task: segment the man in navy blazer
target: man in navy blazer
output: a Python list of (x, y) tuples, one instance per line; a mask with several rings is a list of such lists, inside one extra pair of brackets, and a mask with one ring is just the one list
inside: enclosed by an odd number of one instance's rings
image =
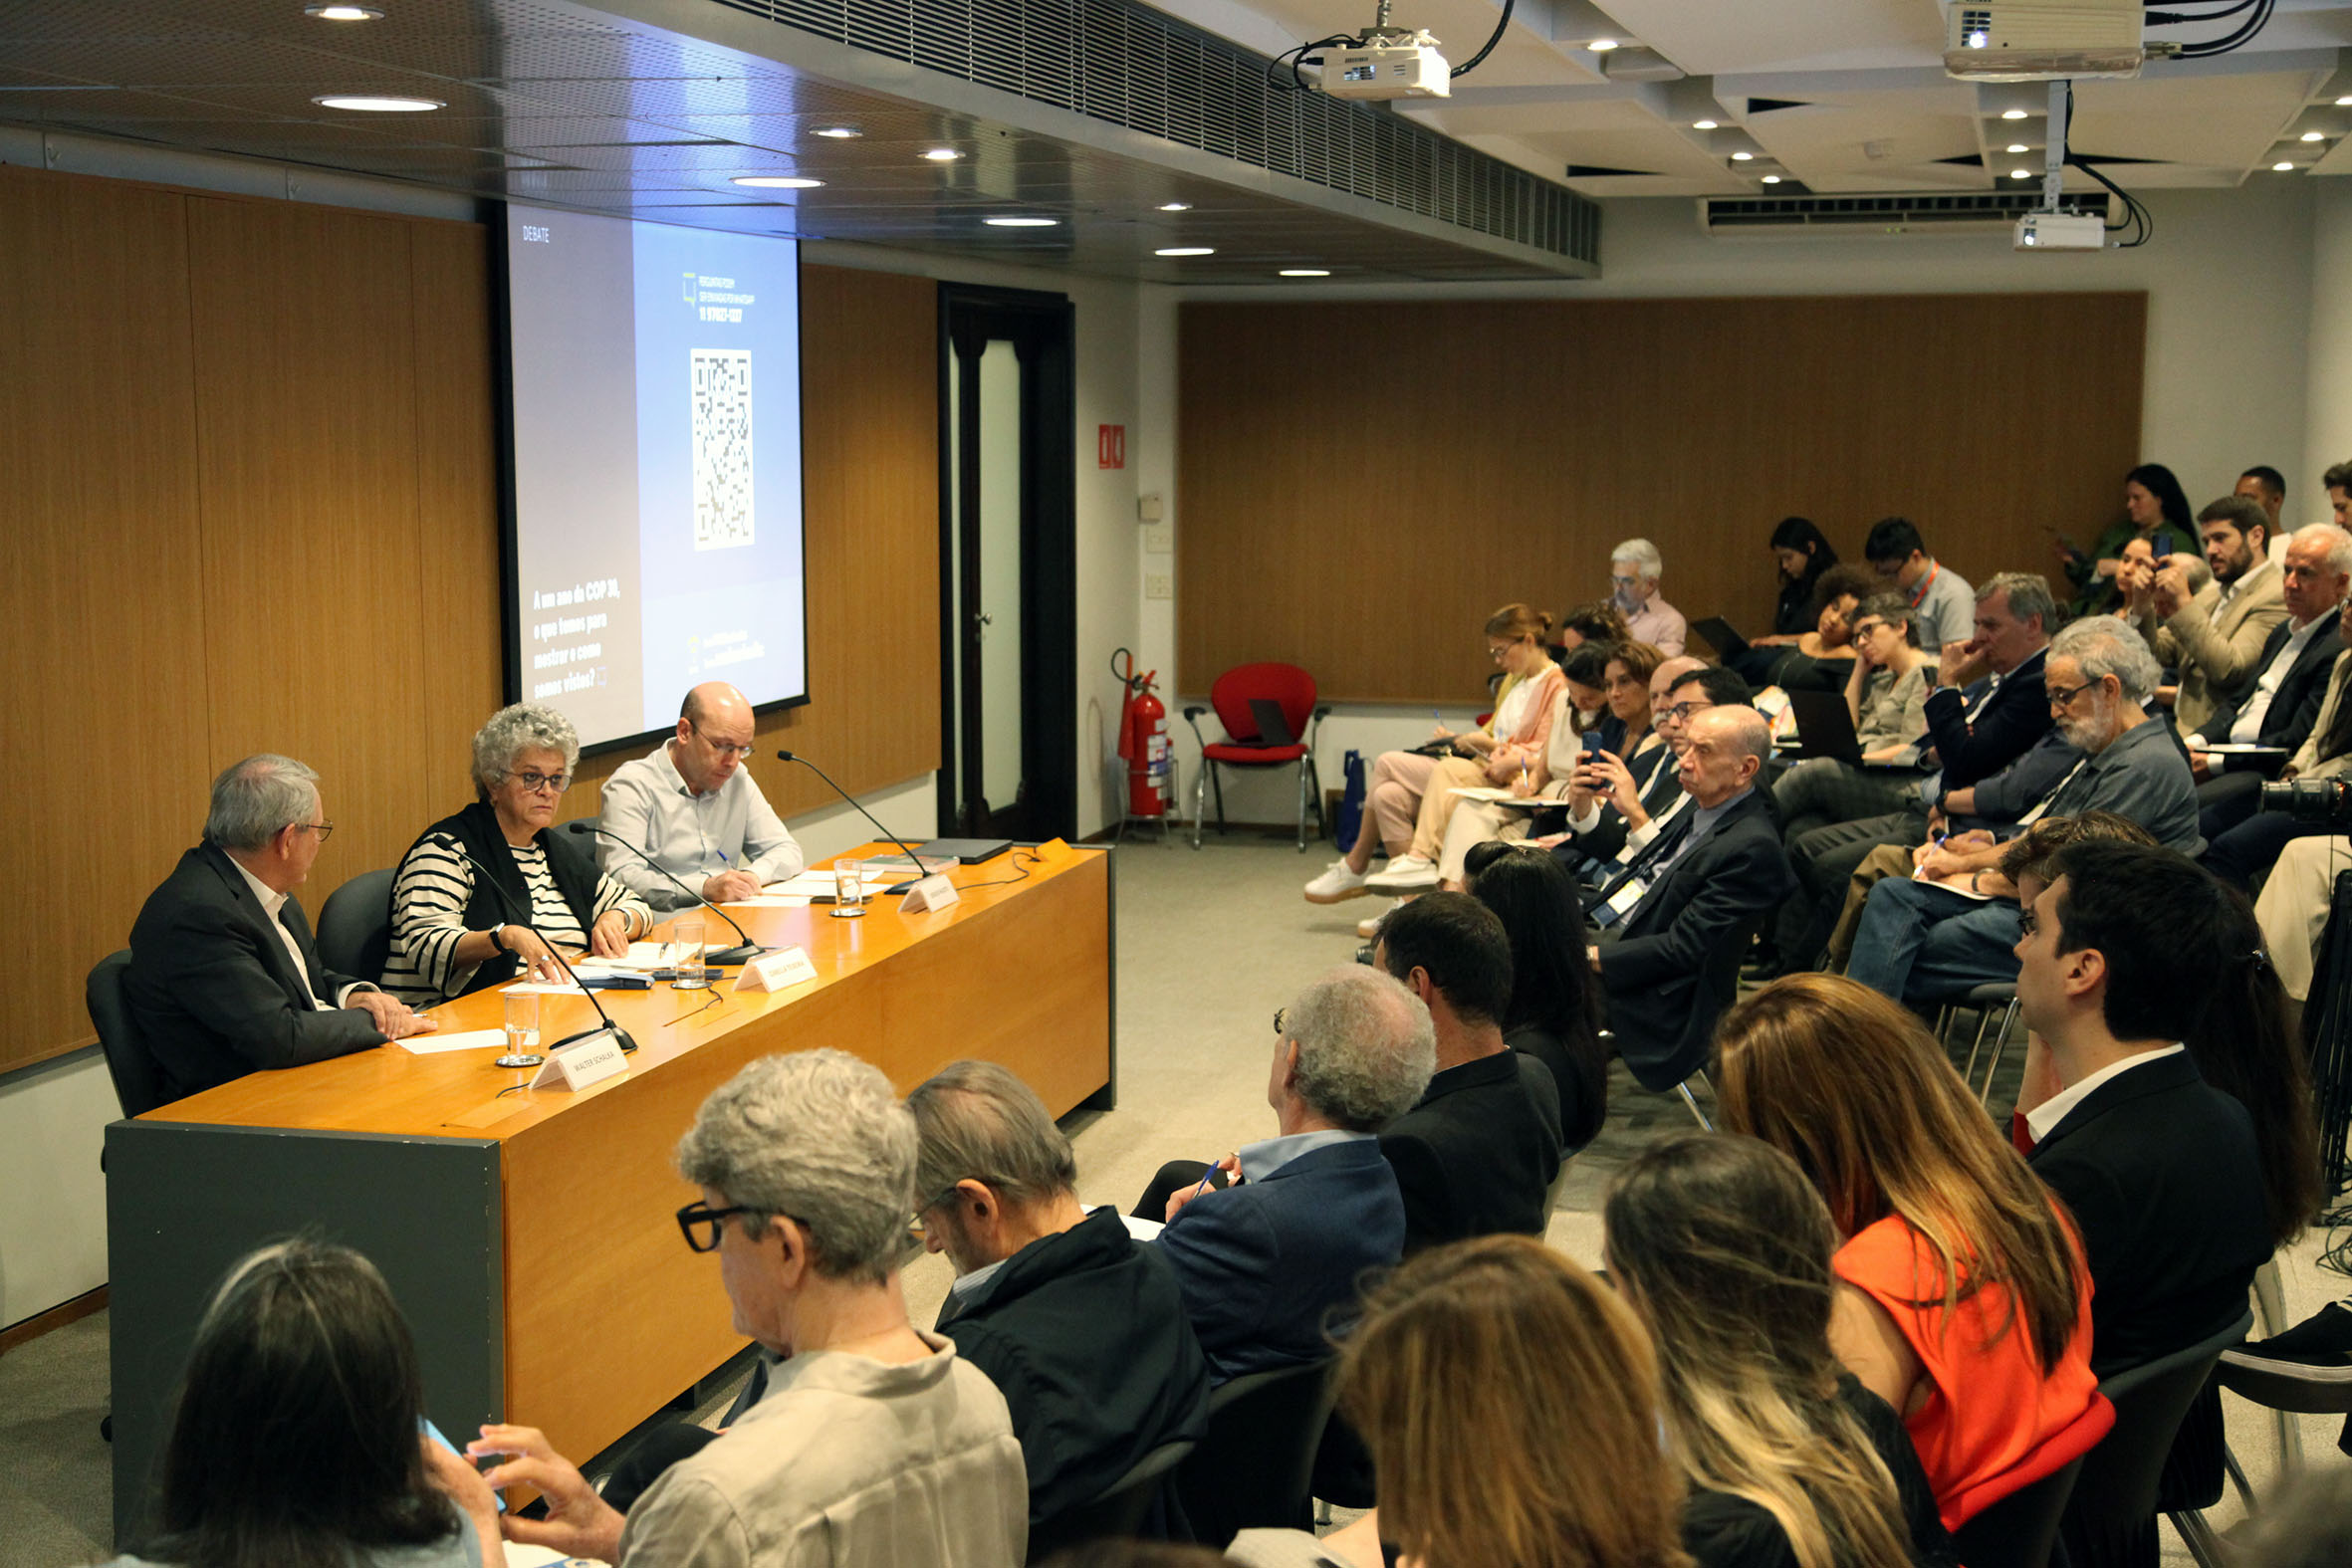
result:
[(1216, 1382), (1329, 1356), (1328, 1330), (1350, 1317), (1363, 1275), (1400, 1259), (1406, 1232), (1400, 1190), (1375, 1134), (1418, 1101), (1435, 1068), (1435, 1041), (1429, 1011), (1403, 985), (1373, 969), (1352, 964), (1315, 981), (1279, 1014), (1267, 1099), (1277, 1119), (1277, 1137), (1245, 1146), (1223, 1163), (1229, 1186), (1175, 1192), (1157, 1245), (1175, 1270), (1185, 1305)]
[(305, 880), (332, 825), (325, 821), (315, 771), (289, 758), (263, 753), (232, 765), (214, 781), (203, 842), (188, 851), (142, 907), (131, 932), (125, 998), (132, 1022), (161, 1070), (166, 1099), (182, 1098), (263, 1068), (283, 1068), (334, 1057), (433, 1028), (434, 1023), (366, 982), (325, 970), (293, 888)]

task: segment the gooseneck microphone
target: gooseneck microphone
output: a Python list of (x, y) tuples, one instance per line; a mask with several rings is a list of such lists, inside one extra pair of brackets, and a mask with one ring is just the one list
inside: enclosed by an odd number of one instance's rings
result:
[[(872, 824), (884, 839), (894, 844), (907, 858), (914, 879), (920, 879), (927, 873), (918, 855), (876, 818), (858, 800), (808, 759), (790, 750), (780, 750), (775, 754), (780, 760), (799, 763), (808, 768)], [(891, 894), (905, 893), (914, 883), (910, 881), (885, 890)]]
[[(498, 881), (485, 864), (459, 843), (455, 846), (459, 854), (469, 863), (510, 914), (517, 915), (511, 922), (533, 932), (570, 981), (578, 987), (581, 983), (558, 948), (539, 933), (529, 914)], [(609, 1014), (593, 989), (582, 986), (582, 990), (602, 1021), (602, 1027), (610, 1030), (623, 1053), (632, 1053), (637, 1049), (636, 1042)], [(549, 1049), (556, 1050), (593, 1034), (596, 1030), (588, 1029), (576, 1032), (557, 1041)]]
[(609, 831), (584, 820), (573, 820), (567, 824), (568, 830), (577, 835), (592, 835), (609, 840), (626, 849), (687, 895), (693, 905), (707, 907), (735, 930), (742, 942), (739, 946), (713, 953), (706, 953), (703, 962), (715, 966), (737, 966), (747, 963), (770, 950), (753, 941), (736, 920), (717, 904), (709, 901), (637, 846)]

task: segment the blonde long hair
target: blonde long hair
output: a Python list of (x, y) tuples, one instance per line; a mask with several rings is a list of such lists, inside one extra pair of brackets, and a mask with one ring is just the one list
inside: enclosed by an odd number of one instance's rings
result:
[(1617, 1284), (1652, 1332), (1662, 1371), (1666, 1419), (1685, 1473), (1696, 1486), (1741, 1497), (1767, 1511), (1781, 1527), (1800, 1568), (1901, 1568), (1909, 1562), (1908, 1533), (1893, 1477), (1858, 1419), (1838, 1397), (1839, 1366), (1828, 1343), (1835, 1232), (1821, 1199), (1792, 1160), (1757, 1139), (1690, 1132), (1653, 1143), (1618, 1175), (1605, 1202), (1607, 1256)]
[(1590, 1274), (1532, 1237), (1495, 1235), (1435, 1248), (1406, 1261), (1373, 1295), (1341, 1354), (1342, 1406), (1370, 1449), (1378, 1475), (1382, 1534), (1405, 1553), (1434, 1568), (1690, 1568), (1679, 1538), (1683, 1482), (1660, 1446), (1657, 1368), (1649, 1343), (1630, 1311)]
[(2080, 1305), (2072, 1237), (2052, 1199), (1986, 1115), (1921, 1022), (1906, 1009), (1859, 983), (1823, 974), (1798, 974), (1771, 983), (1734, 1004), (1718, 1027), (1720, 1125), (1726, 1131), (1752, 1135), (1791, 1156), (1823, 1198), (1840, 1234), (1849, 1237), (1889, 1215), (1900, 1216), (1936, 1260), (1939, 1279), (1919, 1282), (1916, 1305), (1942, 1304), (1947, 1314), (1981, 1289), (2005, 1287), (2012, 1303), (1993, 1334), (1997, 1341), (2020, 1315), (2041, 1370), (2057, 1365), (2076, 1327)]

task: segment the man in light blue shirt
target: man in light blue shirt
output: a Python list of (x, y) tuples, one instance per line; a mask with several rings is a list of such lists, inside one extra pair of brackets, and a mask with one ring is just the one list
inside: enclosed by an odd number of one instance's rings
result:
[(674, 734), (651, 754), (621, 765), (603, 784), (601, 828), (621, 842), (598, 839), (601, 870), (645, 898), (656, 909), (676, 909), (692, 901), (624, 845), (636, 847), (710, 903), (756, 895), (764, 884), (789, 878), (804, 866), (805, 854), (742, 766), (756, 748), (752, 705), (736, 687), (709, 681), (688, 692)]

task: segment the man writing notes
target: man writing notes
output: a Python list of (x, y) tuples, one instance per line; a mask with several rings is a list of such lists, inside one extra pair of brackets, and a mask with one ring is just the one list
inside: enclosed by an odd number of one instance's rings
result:
[(131, 1018), (161, 1070), (166, 1100), (182, 1098), (264, 1068), (282, 1068), (323, 1060), (432, 1029), (433, 1023), (366, 982), (324, 970), (294, 889), (305, 880), (333, 826), (324, 816), (316, 772), (290, 758), (263, 753), (234, 764), (214, 781), (202, 843), (184, 853), (171, 875), (148, 897), (132, 928), (125, 992)]
[(660, 909), (674, 909), (689, 902), (682, 892), (624, 846), (635, 846), (710, 903), (754, 896), (764, 884), (793, 877), (804, 865), (804, 853), (741, 764), (756, 750), (752, 707), (741, 691), (725, 682), (707, 682), (687, 693), (674, 734), (652, 753), (618, 767), (602, 787), (602, 828), (613, 837), (598, 840), (601, 869)]

